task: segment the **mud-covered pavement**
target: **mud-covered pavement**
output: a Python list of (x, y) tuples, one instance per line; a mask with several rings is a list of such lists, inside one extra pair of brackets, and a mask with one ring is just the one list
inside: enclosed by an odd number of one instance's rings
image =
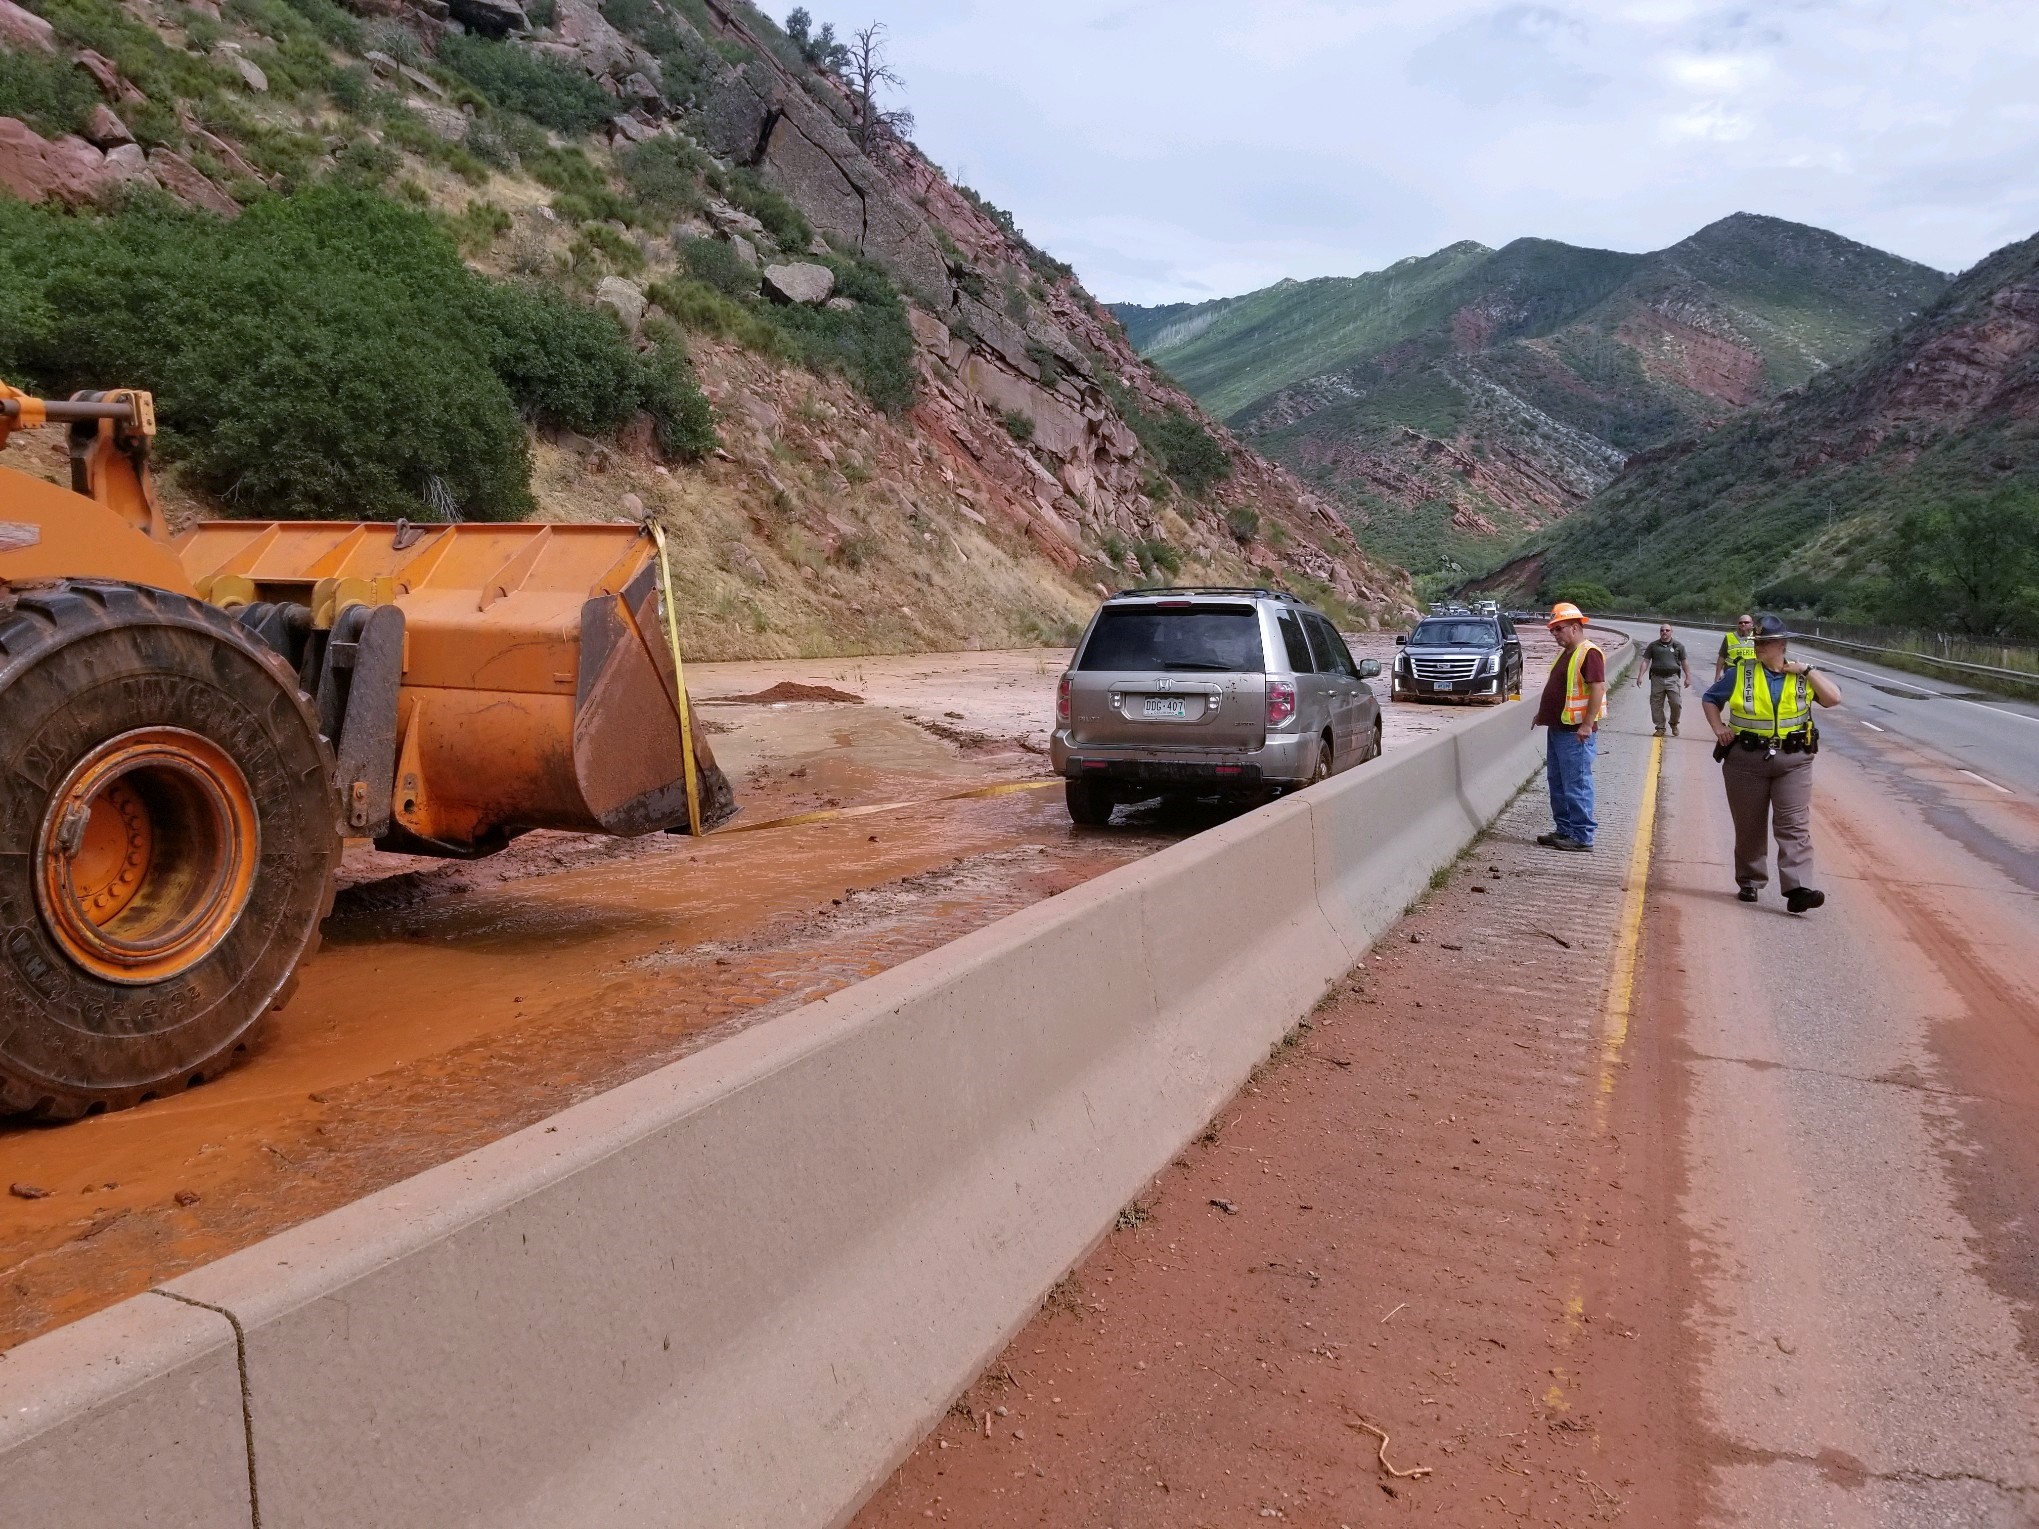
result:
[[(1056, 785), (972, 797), (961, 793), (1045, 781), (1047, 727), (1064, 652), (1038, 651), (692, 666), (689, 687), (744, 809), (734, 825), (702, 842), (664, 835), (629, 842), (533, 833), (487, 861), (452, 863), (349, 850), (335, 910), (295, 1000), (263, 1028), (237, 1067), (212, 1085), (123, 1113), (60, 1126), (0, 1125), (0, 1181), (25, 1193), (0, 1200), (0, 1349), (468, 1150), (759, 1020), (874, 973), (1196, 830), (1210, 817), (1125, 809), (1110, 831), (1073, 831)], [(1386, 707), (1388, 748), (1478, 714), (1452, 708)], [(782, 685), (818, 687), (859, 700), (771, 700)], [(1355, 641), (1362, 656), (1391, 657), (1391, 638)], [(819, 812), (850, 814), (778, 827), (778, 820)]]

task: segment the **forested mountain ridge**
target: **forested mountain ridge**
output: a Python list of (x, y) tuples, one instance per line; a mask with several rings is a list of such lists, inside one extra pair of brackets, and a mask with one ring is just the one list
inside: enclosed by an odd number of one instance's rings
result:
[(1936, 627), (2039, 636), (2039, 235), (2001, 249), (1958, 278), (1939, 300), (1862, 353), (1712, 432), (1640, 455), (1586, 510), (1535, 541), (1519, 569), (1491, 583), (1517, 588), (1596, 582), (1626, 601), (1722, 611), (1758, 602), (1863, 619), (1914, 620)]
[(1523, 238), (1494, 251), (1467, 242), (1360, 277), (1284, 283), (1240, 298), (1160, 309), (1114, 308), (1144, 352), (1265, 452), (1340, 502), (1365, 545), (1421, 571), (1486, 564), (1514, 542), (1570, 513), (1613, 479), (1629, 455), (1710, 426), (1808, 379), (1932, 301), (1947, 285), (1941, 273), (1821, 230), (1772, 218), (1737, 213), (1661, 251), (1633, 255)]

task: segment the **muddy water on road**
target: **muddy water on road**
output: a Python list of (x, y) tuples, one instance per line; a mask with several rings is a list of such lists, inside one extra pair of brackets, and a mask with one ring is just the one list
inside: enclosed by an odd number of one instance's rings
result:
[[(1072, 831), (1056, 787), (974, 800), (941, 799), (993, 783), (1040, 779), (1054, 684), (1067, 656), (1042, 652), (700, 666), (689, 674), (703, 717), (744, 808), (739, 830), (790, 814), (893, 804), (893, 810), (795, 827), (626, 842), (533, 833), (486, 862), (448, 863), (349, 850), (335, 912), (291, 1006), (261, 1029), (237, 1068), (207, 1087), (123, 1113), (62, 1126), (0, 1126), (0, 1182), (47, 1194), (0, 1199), (0, 1349), (464, 1152), (759, 1020), (868, 976), (1201, 828), (1213, 817), (1133, 812), (1107, 833)], [(715, 697), (762, 692), (780, 681), (825, 685), (863, 697), (862, 704), (725, 704)], [(1453, 709), (1388, 708), (1388, 747), (1478, 715)]]

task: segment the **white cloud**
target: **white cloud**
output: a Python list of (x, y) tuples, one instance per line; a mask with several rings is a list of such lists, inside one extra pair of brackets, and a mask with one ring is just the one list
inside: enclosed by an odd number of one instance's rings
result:
[[(1244, 290), (1282, 277), (1356, 273), (1468, 237), (1494, 246), (1529, 234), (1612, 248), (1658, 248), (1736, 209), (1796, 218), (1950, 269), (2039, 229), (2039, 37), (2029, 0), (1805, 0), (1757, 5), (1700, 0), (1249, 0), (900, 0), (884, 9), (924, 149), (1014, 215), (1034, 239), (1072, 261), (1100, 296), (1156, 302)], [(808, 3), (840, 27), (865, 18)]]

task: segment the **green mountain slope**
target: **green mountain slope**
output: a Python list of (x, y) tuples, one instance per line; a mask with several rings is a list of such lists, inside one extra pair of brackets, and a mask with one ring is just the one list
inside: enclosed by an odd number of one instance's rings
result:
[(1968, 496), (2039, 491), (2039, 235), (1997, 252), (1957, 280), (1938, 302), (1856, 357), (1699, 440), (1685, 440), (1639, 457), (1582, 512), (1537, 540), (1504, 582), (1518, 587), (1593, 580), (1643, 603), (1727, 609), (1768, 602), (1868, 617), (1890, 614), (1890, 531), (1909, 512)]
[(1815, 228), (1738, 213), (1662, 251), (1635, 255), (1525, 238), (1493, 251), (1466, 243), (1362, 277), (1286, 284), (1214, 304), (1114, 309), (1137, 346), (1261, 449), (1340, 502), (1364, 544), (1421, 572), (1491, 563), (1498, 552), (1576, 509), (1614, 477), (1628, 456), (1717, 423), (1812, 377), (1931, 301), (1947, 284), (1943, 274)]

